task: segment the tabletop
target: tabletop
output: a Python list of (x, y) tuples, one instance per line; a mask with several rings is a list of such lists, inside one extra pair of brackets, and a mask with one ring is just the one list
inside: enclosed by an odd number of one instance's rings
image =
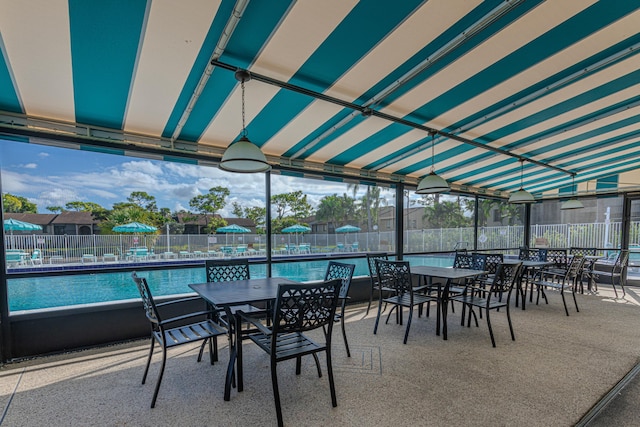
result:
[(448, 279), (458, 279), (476, 276), (487, 273), (487, 271), (459, 268), (428, 266), (411, 266), (411, 273), (419, 275), (437, 277)]
[(207, 301), (217, 306), (234, 305), (238, 305), (250, 302), (270, 301), (276, 298), (279, 284), (294, 284), (301, 283), (284, 278), (278, 277), (271, 277), (269, 278), (259, 278), (222, 282), (212, 282), (193, 284), (189, 284), (189, 287)]

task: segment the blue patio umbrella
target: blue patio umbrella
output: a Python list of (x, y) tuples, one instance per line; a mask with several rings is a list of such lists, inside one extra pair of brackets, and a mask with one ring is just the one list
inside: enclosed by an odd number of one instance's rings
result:
[(249, 229), (236, 224), (232, 224), (226, 226), (220, 227), (216, 229), (216, 233), (233, 234), (233, 244), (235, 244), (235, 234), (240, 234), (249, 233), (252, 231)]
[(146, 233), (158, 231), (156, 227), (141, 223), (137, 222), (132, 222), (125, 224), (116, 226), (112, 228), (113, 231), (123, 233)]
[(40, 225), (34, 224), (28, 222), (16, 220), (11, 218), (3, 221), (4, 230), (9, 231), (12, 237), (12, 241), (11, 246), (14, 247), (13, 236), (13, 231), (38, 231), (43, 229)]
[[(141, 223), (137, 222), (132, 222), (125, 224), (116, 226), (111, 229), (114, 231), (120, 233), (149, 233), (154, 232), (158, 229), (156, 227)], [(137, 237), (134, 237), (134, 245), (137, 249), (138, 244)], [(146, 237), (145, 239), (145, 246), (146, 244)], [(122, 246), (121, 249), (122, 252)]]
[(347, 244), (347, 233), (356, 233), (362, 230), (358, 227), (357, 226), (349, 225), (348, 224), (341, 227), (335, 229), (336, 234), (337, 233), (345, 233), (345, 244)]
[(305, 226), (301, 224), (296, 224), (285, 228), (281, 230), (284, 233), (295, 233), (296, 235), (296, 245), (298, 245), (299, 244), (298, 239), (298, 235), (301, 233), (307, 232), (311, 231), (311, 227)]
[(9, 232), (18, 231), (38, 231), (43, 229), (40, 225), (34, 224), (27, 222), (14, 219), (8, 219), (3, 221), (4, 229), (6, 231), (11, 231)]

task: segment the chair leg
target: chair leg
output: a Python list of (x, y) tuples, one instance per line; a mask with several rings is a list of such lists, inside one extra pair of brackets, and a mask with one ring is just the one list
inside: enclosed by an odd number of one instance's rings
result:
[[(568, 307), (567, 309), (565, 294), (564, 289), (561, 289), (560, 291), (563, 303), (565, 310), (566, 315), (569, 316)], [(575, 299), (575, 292), (574, 294), (573, 293)]]
[(377, 330), (379, 323), (381, 312), (382, 306), (382, 302), (381, 298), (379, 302), (378, 309), (375, 323), (374, 330), (374, 336), (377, 332)]
[(152, 408), (154, 408), (161, 383), (166, 363), (167, 350), (165, 346), (163, 346), (163, 350), (162, 361), (160, 370), (157, 382), (152, 400), (151, 407)]
[(486, 313), (486, 318), (489, 331), (492, 344), (492, 345), (495, 349), (496, 346), (493, 332), (490, 319), (490, 310), (487, 310)]
[(515, 336), (514, 332), (510, 315), (510, 308), (508, 302), (506, 308), (507, 314), (507, 318), (510, 331), (511, 335), (513, 341), (515, 341)]
[(373, 298), (373, 284), (371, 284), (370, 291), (369, 300), (366, 312), (365, 316), (366, 314), (367, 316), (370, 310), (371, 305)]
[[(316, 353), (313, 353), (312, 355), (316, 364), (317, 369), (318, 373), (318, 377), (321, 378), (322, 376), (321, 368), (320, 364), (319, 359)], [(299, 372), (298, 373), (299, 375)]]
[(151, 344), (148, 356), (147, 362), (143, 376), (142, 383), (143, 384), (145, 384), (151, 360), (153, 353), (155, 343), (155, 339), (153, 336), (151, 339)]
[(332, 406), (337, 408), (337, 399), (336, 395), (334, 379), (333, 375), (332, 366), (331, 351), (330, 346), (327, 346), (326, 353), (327, 371), (330, 388), (331, 397), (332, 401)]
[(344, 311), (343, 311), (340, 318), (341, 324), (342, 333), (344, 341), (347, 354), (348, 357), (351, 357), (349, 346), (346, 333), (345, 327), (344, 316)]
[(203, 352), (206, 345), (209, 340), (208, 339), (204, 339), (200, 347), (198, 356), (197, 361), (198, 362), (200, 362), (202, 358)]
[(410, 327), (413, 314), (413, 307), (410, 307), (409, 314), (407, 321), (407, 325), (406, 329), (403, 343), (406, 344), (408, 338)]
[(271, 367), (272, 387), (274, 396), (274, 400), (276, 411), (278, 426), (281, 427), (283, 426), (283, 420), (279, 392), (277, 376), (277, 363), (274, 359), (271, 362)]
[(572, 293), (572, 294), (574, 302), (576, 309), (577, 312), (579, 312), (579, 308), (577, 302), (575, 292)]

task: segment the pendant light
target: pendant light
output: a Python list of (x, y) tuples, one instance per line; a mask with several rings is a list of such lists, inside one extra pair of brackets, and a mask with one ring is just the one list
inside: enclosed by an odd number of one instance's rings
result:
[(271, 167), (268, 163), (264, 154), (259, 147), (252, 143), (248, 138), (245, 123), (245, 82), (251, 79), (250, 73), (245, 70), (237, 70), (234, 77), (241, 82), (242, 102), (242, 131), (239, 139), (231, 144), (226, 150), (219, 164), (219, 168), (226, 171), (242, 173), (252, 173), (269, 171)]
[(575, 197), (576, 190), (575, 189), (575, 174), (576, 173), (572, 174), (572, 187), (573, 197), (566, 201), (562, 203), (561, 207), (559, 208), (562, 210), (577, 209), (584, 208), (582, 202)]
[(519, 190), (511, 194), (509, 199), (509, 203), (518, 204), (529, 204), (535, 202), (534, 196), (523, 188), (523, 175), (524, 159), (521, 159), (521, 185)]
[(431, 169), (430, 173), (419, 182), (416, 192), (418, 194), (430, 194), (437, 193), (446, 192), (450, 190), (450, 186), (446, 180), (435, 173), (434, 162), (434, 145), (435, 133), (431, 132)]

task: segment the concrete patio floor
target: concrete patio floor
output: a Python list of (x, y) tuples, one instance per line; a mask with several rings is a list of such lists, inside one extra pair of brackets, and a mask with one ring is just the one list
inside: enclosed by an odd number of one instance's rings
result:
[[(549, 291), (549, 305), (528, 305), (526, 311), (512, 309), (516, 341), (511, 341), (504, 311), (492, 314), (497, 347), (492, 348), (483, 318), (479, 327), (460, 327), (460, 309), (449, 315), (449, 340), (435, 336), (435, 318), (414, 318), (407, 345), (402, 345), (404, 326), (382, 323), (374, 336), (375, 310), (365, 316), (366, 304), (349, 307), (347, 329), (353, 357), (347, 359), (339, 329), (334, 330), (333, 361), (339, 407), (332, 409), (326, 375), (318, 379), (312, 360), (304, 360), (302, 374), (296, 378), (294, 362), (280, 364), (278, 370), (285, 426), (367, 425), (478, 426), (575, 426), (640, 360), (640, 288), (629, 287), (626, 299), (614, 299), (611, 289), (603, 285), (597, 295), (578, 295), (580, 314), (570, 307), (570, 317), (565, 316), (559, 294)], [(220, 340), (220, 363), (196, 362), (197, 346), (171, 349), (156, 408), (149, 408), (160, 363), (160, 353), (155, 354), (147, 384), (140, 384), (148, 348), (147, 340), (11, 363), (0, 368), (1, 426), (127, 426), (204, 426), (276, 425), (268, 357), (251, 344), (245, 344), (245, 391), (239, 394), (233, 389), (230, 402), (223, 402), (224, 373), (228, 359), (226, 339)], [(640, 378), (631, 381), (588, 425), (638, 426)]]

